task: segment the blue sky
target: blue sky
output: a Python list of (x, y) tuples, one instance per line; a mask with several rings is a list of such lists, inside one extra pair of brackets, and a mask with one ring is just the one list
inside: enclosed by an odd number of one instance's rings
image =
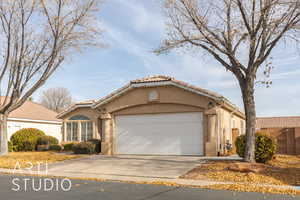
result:
[[(203, 88), (217, 92), (228, 98), (234, 103), (242, 108), (242, 101), (239, 86), (230, 72), (226, 72), (223, 68), (208, 55), (203, 54), (195, 55), (184, 54), (180, 52), (173, 52), (167, 55), (154, 55), (151, 51), (158, 47), (165, 35), (165, 26), (161, 6), (158, 0), (109, 0), (103, 5), (101, 13), (99, 14), (102, 21), (102, 26), (105, 31), (103, 37), (103, 41), (109, 46), (104, 49), (87, 49), (84, 53), (74, 56), (62, 65), (60, 69), (49, 80), (46, 85), (36, 92), (33, 99), (38, 100), (42, 91), (47, 88), (56, 87), (65, 87), (70, 90), (76, 101), (92, 99), (98, 99), (108, 94), (115, 89), (121, 87), (131, 80), (147, 76), (161, 74), (171, 76)], [(281, 116), (300, 115), (300, 60), (299, 51), (297, 51), (289, 45), (284, 46), (282, 45), (276, 49), (273, 55), (273, 64), (275, 68), (272, 73), (273, 84), (269, 89), (262, 85), (256, 85), (256, 96), (257, 112), (258, 116)]]

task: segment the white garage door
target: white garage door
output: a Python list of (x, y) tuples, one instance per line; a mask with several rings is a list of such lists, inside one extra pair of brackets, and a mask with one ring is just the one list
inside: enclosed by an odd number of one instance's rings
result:
[(116, 148), (117, 154), (129, 154), (172, 155), (203, 155), (203, 118), (202, 113), (198, 112), (192, 113), (161, 114), (130, 115), (124, 116), (116, 116)]

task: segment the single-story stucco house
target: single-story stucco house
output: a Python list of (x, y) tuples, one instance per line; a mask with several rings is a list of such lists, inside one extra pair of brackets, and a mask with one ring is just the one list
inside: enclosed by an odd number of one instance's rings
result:
[(267, 132), (271, 135), (275, 137), (278, 145), (277, 152), (281, 154), (292, 154), (290, 155), (300, 154), (300, 116), (293, 116), (291, 117), (263, 117), (257, 118), (257, 121), (256, 126), (257, 130), (263, 130)]
[(60, 141), (62, 140), (61, 133), (62, 121), (56, 118), (57, 113), (37, 103), (30, 101), (26, 101), (22, 106), (15, 110), (10, 113), (8, 117), (7, 123), (8, 139), (10, 139), (11, 135), (17, 131), (24, 128), (36, 128), (44, 131), (46, 135), (49, 135), (55, 137)]
[(58, 115), (58, 118), (63, 119), (64, 124), (63, 139), (64, 142), (80, 141), (85, 141), (91, 138), (96, 138), (101, 139), (102, 153), (107, 155), (120, 154), (165, 155), (217, 155), (224, 151), (226, 141), (232, 143), (232, 130), (238, 130), (240, 134), (244, 133), (245, 128), (244, 113), (224, 97), (215, 93), (186, 83), (167, 76), (153, 76), (132, 81), (128, 84), (105, 97), (97, 101), (88, 101), (75, 104)]

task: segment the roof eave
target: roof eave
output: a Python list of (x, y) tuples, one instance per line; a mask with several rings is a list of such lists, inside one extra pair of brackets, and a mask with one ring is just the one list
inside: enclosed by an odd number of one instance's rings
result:
[(223, 98), (222, 101), (222, 105), (226, 108), (230, 110), (230, 111), (243, 118), (244, 120), (246, 117), (245, 115), (244, 112), (241, 111), (238, 106), (235, 105), (225, 98)]
[(73, 111), (78, 108), (87, 108), (92, 107), (93, 104), (92, 103), (90, 104), (77, 104), (76, 106), (76, 104), (68, 108), (67, 110), (63, 111), (56, 116), (56, 118), (61, 119), (62, 119), (62, 117)]

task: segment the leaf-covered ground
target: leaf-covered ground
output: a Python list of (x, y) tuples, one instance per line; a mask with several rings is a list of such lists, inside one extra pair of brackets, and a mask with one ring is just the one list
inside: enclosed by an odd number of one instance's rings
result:
[(19, 166), (23, 168), (26, 167), (30, 167), (31, 163), (36, 166), (39, 163), (46, 163), (44, 162), (51, 163), (65, 160), (72, 159), (81, 157), (83, 156), (77, 155), (71, 155), (61, 154), (53, 152), (12, 152), (7, 155), (3, 156), (0, 157), (0, 168), (5, 168), (14, 169), (17, 165), (17, 163), (21, 165)]
[(285, 185), (300, 186), (300, 156), (276, 155), (274, 159), (268, 163), (264, 165), (265, 168), (266, 169), (258, 173), (249, 172), (251, 173), (238, 172), (229, 170), (229, 168), (233, 162), (238, 164), (240, 161), (210, 161), (190, 171), (186, 174), (181, 177), (186, 179), (205, 180), (224, 181), (242, 183), (240, 182), (255, 183), (264, 184), (281, 185)]
[(254, 185), (244, 184), (217, 184), (213, 185), (205, 186), (204, 188), (210, 189), (223, 190), (240, 191), (239, 192), (243, 191), (244, 192), (256, 192), (265, 193), (280, 194), (299, 195), (300, 195), (300, 190), (290, 189), (281, 188), (277, 188), (265, 186), (260, 186), (253, 184)]

